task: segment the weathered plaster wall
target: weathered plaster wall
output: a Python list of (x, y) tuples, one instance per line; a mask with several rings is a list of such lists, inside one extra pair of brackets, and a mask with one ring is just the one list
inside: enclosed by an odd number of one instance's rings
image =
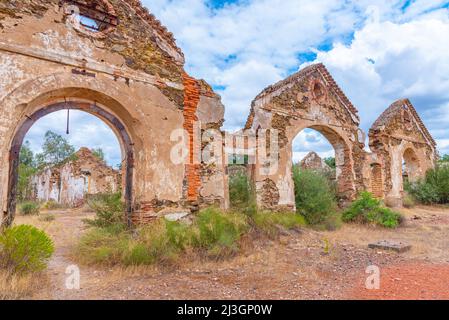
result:
[(74, 159), (60, 165), (49, 168), (32, 177), (31, 181), (34, 199), (40, 201), (47, 201), (52, 200), (58, 203), (75, 207), (84, 203), (86, 195), (91, 195), (100, 193), (117, 192), (121, 191), (121, 172), (107, 166), (103, 161), (98, 158), (87, 148), (82, 148), (74, 154)]
[[(3, 163), (9, 163), (11, 143), (26, 118), (49, 105), (66, 101), (86, 102), (97, 106), (111, 114), (123, 124), (131, 140), (134, 157), (131, 161), (133, 170), (132, 197), (133, 220), (138, 221), (148, 220), (165, 208), (190, 211), (212, 196), (224, 207), (224, 190), (211, 192), (208, 186), (200, 197), (203, 180), (210, 176), (203, 173), (197, 163), (192, 172), (188, 166), (171, 162), (170, 155), (173, 144), (170, 139), (172, 132), (179, 129), (186, 129), (189, 114), (195, 115), (198, 103), (210, 107), (199, 107), (205, 124), (219, 129), (222, 123), (223, 108), (219, 99), (203, 81), (192, 80), (198, 87), (198, 101), (193, 103), (189, 112), (185, 105), (192, 93), (185, 89), (184, 59), (171, 34), (140, 5), (139, 1), (110, 0), (109, 3), (114, 9), (119, 21), (119, 25), (105, 35), (93, 35), (75, 27), (66, 6), (60, 6), (58, 1), (19, 1), (0, 1), (0, 148)], [(7, 215), (10, 167), (6, 165), (0, 168), (0, 203), (3, 214)], [(224, 185), (224, 179), (217, 169), (213, 185)], [(189, 152), (198, 154), (201, 146), (194, 146)], [(108, 123), (113, 131), (118, 131), (113, 124)]]

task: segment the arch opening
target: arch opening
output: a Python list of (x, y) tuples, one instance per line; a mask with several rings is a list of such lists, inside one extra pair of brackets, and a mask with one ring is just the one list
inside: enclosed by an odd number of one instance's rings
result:
[(9, 154), (9, 171), (6, 218), (4, 224), (7, 226), (11, 225), (14, 220), (17, 202), (17, 190), (18, 180), (20, 151), (26, 135), (34, 124), (40, 119), (49, 114), (62, 110), (77, 110), (86, 112), (102, 120), (115, 134), (120, 145), (122, 160), (121, 165), (123, 166), (122, 171), (123, 175), (122, 180), (122, 193), (124, 198), (126, 210), (126, 217), (128, 225), (131, 225), (132, 206), (133, 162), (134, 156), (133, 143), (129, 134), (124, 124), (104, 107), (96, 102), (89, 102), (78, 100), (68, 101), (45, 105), (30, 115), (25, 116), (21, 123), (18, 126), (12, 139)]
[(372, 163), (370, 167), (371, 167), (371, 191), (374, 197), (381, 199), (383, 198), (384, 194), (383, 189), (382, 172), (382, 168), (381, 164), (377, 163)]
[(419, 179), (420, 165), (419, 160), (415, 152), (412, 148), (407, 148), (404, 152), (402, 158), (402, 174), (403, 184), (410, 182), (415, 182)]
[(292, 161), (293, 165), (298, 165), (304, 169), (310, 169), (321, 172), (328, 180), (339, 199), (346, 199), (348, 191), (348, 184), (344, 176), (348, 165), (348, 148), (343, 138), (333, 129), (323, 125), (313, 125), (299, 131), (292, 143)]

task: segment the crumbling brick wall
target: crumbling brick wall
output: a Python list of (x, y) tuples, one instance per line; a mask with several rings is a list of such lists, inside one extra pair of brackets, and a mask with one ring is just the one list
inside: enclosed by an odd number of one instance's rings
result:
[[(424, 176), (427, 170), (435, 166), (438, 155), (436, 148), (436, 143), (422, 121), (412, 104), (408, 99), (402, 99), (395, 102), (381, 114), (381, 115), (374, 123), (369, 132), (369, 141), (371, 150), (375, 153), (376, 157), (381, 165), (376, 169), (381, 170), (381, 179), (377, 177), (377, 181), (382, 181), (382, 192), (378, 192), (379, 197), (384, 198), (389, 206), (401, 206), (404, 193), (404, 173), (412, 181)], [(373, 174), (379, 175), (379, 172), (373, 171)]]

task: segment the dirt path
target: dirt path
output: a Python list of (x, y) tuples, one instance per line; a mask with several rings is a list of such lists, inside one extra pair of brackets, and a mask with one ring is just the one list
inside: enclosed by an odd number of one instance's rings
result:
[[(45, 224), (23, 220), (22, 223), (33, 223), (45, 229), (53, 237), (57, 249), (49, 265), (48, 273), (49, 283), (32, 297), (38, 299), (449, 299), (449, 250), (447, 235), (449, 231), (449, 209), (418, 208), (404, 212), (408, 220), (404, 227), (392, 231), (376, 228), (348, 225), (335, 232), (319, 232), (308, 229), (283, 235), (279, 241), (256, 240), (253, 246), (246, 248), (243, 253), (232, 259), (224, 261), (181, 261), (180, 266), (174, 269), (146, 267), (124, 269), (80, 266), (81, 290), (69, 290), (65, 287), (67, 267), (74, 264), (69, 253), (84, 229), (82, 219), (89, 215), (81, 211), (67, 211), (54, 213), (56, 220)], [(402, 254), (367, 249), (367, 243), (382, 239), (402, 240), (412, 244), (412, 251)], [(379, 266), (381, 273), (381, 289), (372, 291), (365, 289), (366, 268), (372, 265)]]

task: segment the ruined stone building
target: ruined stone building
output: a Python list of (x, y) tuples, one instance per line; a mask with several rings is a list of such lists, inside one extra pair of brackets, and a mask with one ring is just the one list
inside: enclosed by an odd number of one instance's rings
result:
[(404, 160), (408, 173), (409, 179), (414, 180), (424, 175), (426, 171), (434, 166), (438, 157), (436, 144), (409, 100), (399, 100), (386, 110), (375, 122), (369, 132), (369, 144), (371, 151), (366, 151), (365, 144), (366, 135), (361, 129), (358, 111), (345, 95), (323, 64), (316, 64), (307, 67), (287, 78), (263, 90), (253, 101), (245, 129), (256, 131), (262, 128), (279, 130), (279, 160), (277, 170), (261, 170), (267, 165), (256, 158), (253, 178), (257, 194), (257, 200), (260, 207), (277, 210), (295, 210), (294, 186), (292, 176), (292, 142), (301, 131), (307, 128), (314, 129), (324, 135), (334, 148), (336, 159), (336, 172), (337, 188), (343, 203), (347, 203), (354, 199), (359, 192), (366, 190), (371, 192), (377, 197), (385, 200), (388, 205), (401, 206), (404, 193), (402, 168)]
[[(28, 129), (40, 118), (52, 112), (65, 109), (76, 109), (88, 112), (104, 121), (116, 134), (121, 145), (124, 172), (122, 186), (128, 222), (145, 222), (166, 214), (186, 215), (208, 205), (216, 205), (226, 209), (229, 204), (228, 178), (225, 161), (213, 163), (201, 160), (200, 156), (205, 146), (197, 137), (207, 129), (223, 134), (224, 108), (219, 97), (206, 82), (189, 76), (184, 69), (184, 56), (171, 33), (137, 0), (1, 0), (0, 5), (0, 145), (3, 165), (0, 169), (0, 201), (4, 224), (9, 225), (14, 220), (19, 150)], [(277, 170), (266, 170), (267, 164), (256, 160), (250, 169), (260, 207), (295, 210), (292, 176), (292, 140), (302, 129), (311, 128), (322, 133), (334, 147), (336, 155), (338, 189), (344, 199), (350, 202), (360, 190), (370, 190), (380, 197), (396, 202), (401, 197), (402, 187), (400, 159), (405, 156), (411, 175), (421, 175), (434, 164), (437, 156), (434, 142), (414, 109), (408, 101), (402, 99), (376, 122), (369, 135), (372, 153), (365, 151), (365, 135), (359, 127), (360, 121), (357, 111), (321, 63), (306, 68), (284, 80), (265, 89), (253, 101), (246, 127), (247, 131), (279, 130), (279, 151)], [(214, 157), (227, 158), (222, 144), (217, 140)], [(181, 142), (188, 147), (180, 150), (173, 147)], [(248, 155), (251, 147), (257, 154), (265, 151), (248, 145)]]
[(315, 152), (311, 151), (299, 162), (299, 166), (303, 169), (310, 170), (327, 171), (331, 171), (331, 169), (327, 163)]
[[(192, 143), (197, 130), (194, 123), (199, 120), (203, 128), (220, 128), (223, 122), (224, 108), (219, 98), (207, 83), (190, 77), (184, 70), (184, 55), (175, 42), (173, 35), (137, 0), (2, 0), (0, 5), (0, 146), (4, 164), (0, 170), (0, 200), (4, 223), (11, 223), (15, 213), (18, 159), (20, 147), (27, 131), (38, 119), (54, 111), (65, 109), (76, 109), (88, 112), (102, 119), (116, 134), (121, 145), (125, 170), (123, 191), (128, 221), (148, 221), (159, 215), (175, 212), (190, 212), (206, 205), (215, 204), (225, 208), (227, 195), (224, 166), (204, 166), (194, 159), (202, 145), (190, 143), (187, 152), (187, 161), (171, 161), (172, 145), (181, 139)], [(187, 133), (179, 137), (175, 133), (181, 131)]]
[(73, 158), (59, 165), (47, 168), (32, 177), (31, 178), (31, 190), (33, 190), (32, 199), (43, 202), (51, 201), (71, 207), (81, 206), (85, 201), (87, 196), (102, 193), (113, 193), (121, 191), (121, 175), (120, 171), (107, 166), (105, 162), (93, 154), (91, 150), (87, 148), (82, 148), (75, 153)]

